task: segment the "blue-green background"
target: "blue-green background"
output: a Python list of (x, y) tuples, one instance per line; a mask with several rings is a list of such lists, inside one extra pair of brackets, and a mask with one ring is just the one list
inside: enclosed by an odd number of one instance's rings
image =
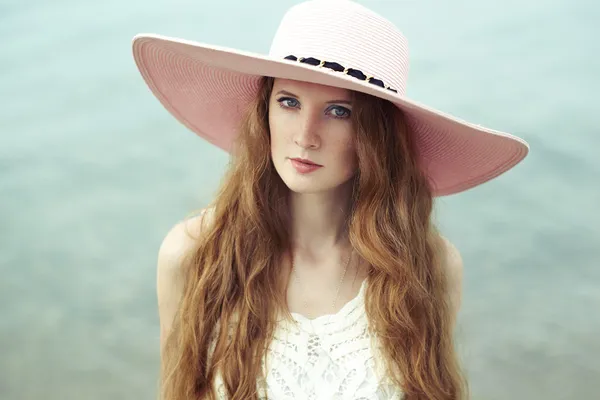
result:
[[(297, 1), (271, 0), (234, 1), (132, 0), (81, 1), (0, 0), (0, 398), (4, 400), (31, 399), (64, 400), (155, 399), (158, 364), (158, 323), (155, 293), (155, 261), (160, 241), (170, 227), (189, 212), (206, 204), (213, 194), (227, 161), (226, 155), (201, 140), (177, 123), (150, 93), (138, 73), (131, 55), (131, 39), (137, 32), (154, 32), (265, 53), (282, 14)], [(473, 399), (599, 399), (600, 387), (600, 108), (597, 96), (600, 91), (600, 3), (591, 0), (503, 1), (363, 0), (364, 4), (393, 20), (410, 40), (412, 62), (407, 93), (414, 99), (478, 123), (522, 136), (531, 144), (531, 155), (514, 170), (472, 191), (438, 200), (437, 218), (446, 235), (460, 248), (465, 263), (464, 296), (459, 328), (459, 349), (468, 370)]]

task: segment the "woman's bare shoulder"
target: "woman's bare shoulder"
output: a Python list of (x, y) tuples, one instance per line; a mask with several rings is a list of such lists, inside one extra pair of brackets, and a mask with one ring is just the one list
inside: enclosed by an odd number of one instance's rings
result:
[(441, 235), (440, 236), (443, 244), (445, 263), (449, 273), (456, 274), (462, 274), (463, 262), (460, 252), (456, 246), (447, 238)]
[(179, 222), (172, 227), (163, 239), (159, 249), (158, 255), (159, 267), (172, 268), (177, 266), (185, 255), (190, 251), (209, 221), (212, 213), (212, 209), (204, 209), (198, 215), (191, 217)]
[(163, 239), (158, 252), (157, 273), (157, 293), (161, 331), (161, 342), (163, 342), (169, 331), (174, 316), (177, 310), (183, 289), (182, 263), (185, 257), (195, 246), (197, 240), (209, 222), (212, 215), (212, 209), (204, 209), (196, 216), (180, 221), (171, 228)]
[(459, 250), (457, 248), (449, 239), (441, 235), (439, 235), (443, 244), (442, 251), (443, 263), (448, 281), (448, 285), (451, 303), (452, 303), (455, 313), (458, 313), (462, 302), (463, 260)]

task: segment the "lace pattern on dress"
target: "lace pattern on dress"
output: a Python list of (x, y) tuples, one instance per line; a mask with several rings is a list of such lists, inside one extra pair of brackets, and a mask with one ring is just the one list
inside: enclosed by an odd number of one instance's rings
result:
[[(311, 320), (299, 314), (292, 313), (295, 322), (281, 320), (262, 364), (266, 379), (257, 382), (257, 388), (261, 399), (277, 400), (332, 400), (336, 399), (353, 400), (401, 400), (402, 392), (383, 376), (383, 368), (379, 354), (379, 343), (369, 329), (364, 304), (365, 281), (361, 286), (359, 294), (342, 307), (338, 313), (319, 317)], [(222, 382), (217, 375), (216, 387), (221, 399), (226, 400), (225, 392)]]

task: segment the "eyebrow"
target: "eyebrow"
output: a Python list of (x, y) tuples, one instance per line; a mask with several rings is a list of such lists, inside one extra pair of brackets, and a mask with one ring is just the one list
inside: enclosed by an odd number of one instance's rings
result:
[[(352, 102), (349, 100), (345, 100), (342, 99), (338, 100), (332, 100), (325, 102), (328, 104), (332, 104), (334, 103), (339, 104), (343, 104), (352, 105)], [(281, 94), (298, 98), (298, 96), (290, 92), (283, 90), (281, 90), (276, 93), (276, 95), (277, 95)]]

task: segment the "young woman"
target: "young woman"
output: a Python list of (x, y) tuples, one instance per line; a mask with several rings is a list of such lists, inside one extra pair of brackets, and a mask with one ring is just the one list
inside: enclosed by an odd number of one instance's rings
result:
[(267, 56), (155, 35), (137, 35), (132, 46), (137, 65), (153, 93), (175, 117), (202, 138), (231, 153), (231, 162), (215, 200), (198, 215), (176, 224), (166, 236), (159, 250), (157, 288), (161, 329), (161, 398), (165, 400), (214, 399), (462, 399), (467, 397), (465, 379), (453, 347), (453, 326), (460, 303), (462, 264), (458, 250), (437, 231), (431, 219), (435, 197), (468, 190), (509, 170), (525, 157), (529, 147), (522, 139), (462, 121), (417, 103), (404, 96), (408, 64), (406, 39), (391, 22), (355, 3), (345, 0), (314, 0), (297, 5), (286, 12)]

